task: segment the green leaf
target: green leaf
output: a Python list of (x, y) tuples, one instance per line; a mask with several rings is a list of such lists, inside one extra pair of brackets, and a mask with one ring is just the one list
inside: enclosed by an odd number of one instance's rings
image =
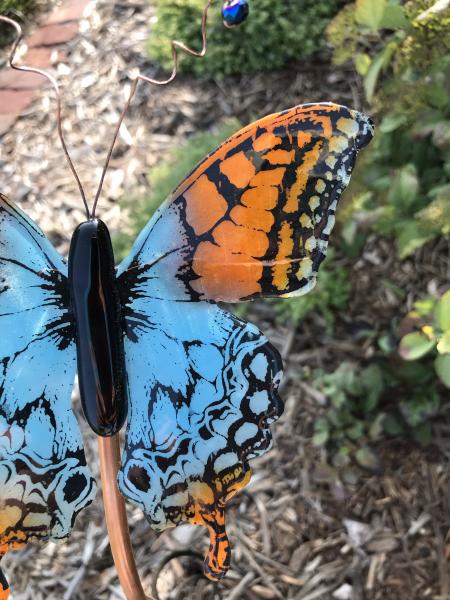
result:
[(442, 296), (438, 303), (437, 310), (437, 314), (439, 326), (445, 331), (450, 331), (450, 289)]
[(431, 443), (433, 438), (432, 434), (432, 430), (431, 423), (423, 423), (413, 429), (412, 434), (414, 439), (422, 445), (427, 445)]
[(327, 432), (329, 429), (329, 424), (326, 418), (324, 417), (320, 417), (315, 420), (314, 427), (316, 432), (322, 431), (326, 430)]
[(378, 78), (384, 65), (383, 51), (377, 55), (375, 57), (372, 61), (365, 77), (363, 84), (367, 100), (370, 102), (374, 99), (373, 98)]
[(407, 121), (407, 118), (405, 114), (393, 113), (388, 113), (383, 119), (378, 128), (380, 132), (385, 133), (389, 133), (397, 129)]
[(381, 412), (375, 417), (375, 418), (370, 425), (369, 432), (369, 436), (371, 440), (375, 440), (379, 439), (382, 435), (384, 427), (384, 422), (386, 418), (386, 414)]
[(357, 53), (354, 58), (355, 68), (359, 75), (364, 76), (366, 75), (370, 66), (371, 62), (371, 57), (366, 53)]
[(341, 446), (338, 451), (333, 455), (332, 460), (333, 466), (339, 469), (346, 466), (350, 463), (349, 452), (350, 454), (349, 448), (345, 446)]
[(393, 374), (395, 382), (399, 382), (410, 389), (413, 389), (417, 387), (430, 384), (433, 379), (433, 373), (429, 366), (429, 365), (418, 362), (404, 361), (397, 365)]
[(372, 448), (366, 446), (357, 450), (355, 454), (355, 458), (359, 465), (364, 468), (374, 472), (380, 472), (380, 461), (378, 456)]
[(450, 330), (446, 330), (444, 334), (440, 339), (437, 345), (437, 349), (440, 354), (450, 354)]
[(398, 285), (394, 283), (394, 282), (387, 278), (383, 278), (382, 281), (382, 285), (400, 300), (404, 300), (406, 295), (405, 290)]
[(384, 386), (383, 381), (382, 372), (379, 366), (374, 363), (366, 368), (361, 372), (361, 381), (365, 389), (369, 392), (374, 392), (378, 398), (381, 394)]
[(397, 251), (400, 258), (403, 259), (410, 255), (428, 241), (434, 237), (433, 233), (424, 230), (420, 223), (412, 220), (410, 221), (406, 221), (402, 227), (396, 241)]
[(388, 194), (388, 202), (400, 208), (401, 211), (409, 208), (413, 204), (417, 197), (419, 189), (419, 180), (416, 167), (412, 164), (407, 164), (397, 171), (391, 182), (391, 187)]
[(323, 430), (317, 432), (313, 435), (312, 442), (314, 446), (321, 446), (325, 445), (329, 438), (329, 433), (327, 430)]
[(378, 338), (378, 345), (380, 349), (383, 353), (388, 355), (392, 353), (395, 347), (393, 342), (392, 337), (390, 334), (384, 334)]
[(366, 233), (358, 230), (358, 225), (356, 221), (348, 219), (342, 227), (341, 232), (343, 244), (342, 249), (347, 256), (351, 258), (359, 257), (361, 251), (366, 239)]
[(365, 412), (369, 412), (375, 409), (378, 403), (378, 401), (384, 389), (384, 384), (382, 372), (378, 365), (372, 364), (361, 372), (360, 379), (365, 392), (361, 400), (364, 408)]
[(357, 440), (363, 436), (365, 432), (365, 426), (363, 421), (355, 421), (346, 431), (346, 435), (352, 440)]
[(438, 376), (442, 382), (446, 387), (450, 388), (450, 354), (441, 354), (437, 356), (434, 364), (436, 372)]
[(331, 404), (338, 409), (345, 405), (347, 399), (346, 395), (342, 390), (338, 390), (340, 391), (337, 391), (333, 394), (328, 394), (326, 395), (330, 397)]
[(440, 398), (435, 388), (425, 388), (410, 399), (401, 401), (399, 404), (400, 411), (406, 422), (411, 427), (416, 427), (426, 422), (438, 413), (440, 406)]
[(445, 87), (438, 82), (434, 81), (434, 82), (429, 83), (426, 89), (427, 96), (429, 101), (433, 106), (437, 108), (444, 109), (448, 102), (448, 92)]
[(413, 332), (403, 337), (400, 343), (399, 353), (402, 358), (406, 360), (416, 360), (427, 354), (429, 352), (435, 347), (435, 340), (431, 339), (419, 332)]
[(388, 66), (395, 51), (398, 45), (396, 42), (392, 41), (387, 44), (373, 59), (368, 70), (367, 74), (364, 79), (363, 84), (366, 96), (368, 101), (372, 102), (379, 76), (382, 70)]
[(386, 5), (380, 24), (380, 28), (395, 29), (410, 29), (411, 27), (410, 23), (405, 14), (403, 6), (398, 5)]
[(387, 0), (356, 0), (355, 19), (359, 24), (365, 26), (374, 31), (375, 31), (380, 27), (387, 4)]
[(390, 414), (385, 417), (383, 424), (383, 427), (387, 434), (394, 436), (401, 436), (404, 432), (404, 426), (400, 419), (396, 415)]
[(415, 310), (418, 314), (418, 316), (423, 317), (430, 317), (434, 310), (436, 303), (436, 299), (430, 295), (429, 297), (425, 297), (418, 300), (414, 302), (414, 306)]
[(442, 120), (440, 123), (436, 124), (433, 130), (432, 140), (435, 145), (436, 146), (441, 149), (444, 150), (450, 146), (450, 122), (447, 120)]

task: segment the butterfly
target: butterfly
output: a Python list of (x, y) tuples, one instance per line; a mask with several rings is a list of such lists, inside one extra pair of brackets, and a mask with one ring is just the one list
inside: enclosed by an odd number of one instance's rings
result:
[[(215, 581), (223, 576), (230, 565), (230, 548), (225, 528), (225, 505), (251, 479), (250, 459), (266, 452), (271, 444), (270, 426), (284, 410), (277, 391), (283, 367), (279, 353), (256, 327), (230, 314), (218, 305), (264, 297), (293, 297), (311, 291), (326, 252), (339, 198), (348, 183), (358, 153), (373, 137), (373, 122), (364, 114), (333, 103), (304, 104), (261, 119), (237, 132), (199, 163), (160, 207), (138, 237), (128, 257), (115, 270), (111, 242), (106, 225), (98, 219), (83, 222), (73, 234), (68, 265), (40, 230), (20, 209), (2, 195), (0, 205), (0, 556), (31, 541), (61, 540), (68, 537), (78, 513), (92, 501), (97, 490), (85, 458), (80, 432), (70, 403), (74, 377), (78, 371), (83, 409), (89, 425), (100, 435), (113, 435), (128, 421), (117, 486), (125, 498), (141, 508), (152, 527), (158, 531), (186, 522), (207, 526), (211, 540), (204, 567), (206, 575)], [(7, 582), (0, 576), (0, 600), (7, 597)]]

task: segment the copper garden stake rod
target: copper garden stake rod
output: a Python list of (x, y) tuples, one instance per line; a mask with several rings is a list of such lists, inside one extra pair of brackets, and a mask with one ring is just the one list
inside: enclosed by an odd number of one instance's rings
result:
[(140, 580), (134, 558), (127, 520), (125, 502), (117, 487), (117, 475), (120, 465), (120, 451), (119, 434), (109, 437), (98, 437), (99, 456), (103, 498), (108, 534), (112, 553), (119, 579), (127, 600), (154, 600), (153, 598), (145, 595)]

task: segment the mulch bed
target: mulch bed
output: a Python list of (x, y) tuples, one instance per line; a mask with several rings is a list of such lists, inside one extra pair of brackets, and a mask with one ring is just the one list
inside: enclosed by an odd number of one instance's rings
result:
[[(279, 598), (294, 600), (422, 600), (448, 600), (450, 595), (448, 535), (450, 528), (448, 405), (444, 409), (436, 429), (436, 445), (424, 449), (410, 442), (385, 441), (378, 447), (383, 473), (376, 475), (357, 469), (354, 481), (345, 480), (328, 464), (326, 452), (310, 444), (314, 421), (324, 408), (316, 394), (299, 378), (304, 369), (322, 367), (332, 371), (345, 359), (361, 365), (373, 350), (352, 337), (352, 323), (360, 320), (383, 328), (406, 307), (387, 293), (381, 282), (387, 277), (403, 289), (409, 304), (430, 285), (445, 286), (450, 272), (448, 243), (442, 240), (429, 244), (411, 259), (401, 263), (393, 256), (392, 245), (370, 237), (360, 257), (353, 261), (338, 254), (338, 263), (351, 272), (352, 292), (348, 313), (337, 318), (334, 335), (330, 337), (319, 314), (308, 316), (293, 335), (291, 325), (276, 322), (268, 305), (254, 304), (248, 315), (279, 347), (285, 356), (286, 376), (283, 392), (286, 413), (273, 428), (275, 443), (271, 453), (253, 462), (254, 476), (249, 486), (233, 500), (228, 511), (228, 529), (233, 545), (233, 566), (227, 578), (216, 587), (201, 576), (201, 564), (194, 556), (176, 557), (166, 563), (172, 552), (185, 548), (204, 551), (208, 542), (203, 529), (186, 525), (156, 537), (137, 508), (128, 507), (137, 563), (147, 590), (155, 584), (161, 599), (203, 599), (251, 600)], [(210, 81), (181, 77), (167, 89), (141, 86), (117, 146), (99, 207), (101, 216), (114, 231), (126, 227), (127, 215), (118, 203), (119, 197), (142, 197), (149, 190), (148, 171), (170, 149), (195, 131), (208, 129), (226, 116), (236, 116), (242, 123), (301, 102), (331, 100), (361, 108), (361, 89), (351, 70), (331, 68), (326, 54), (309, 63), (293, 64), (281, 72)], [(78, 37), (69, 43), (54, 65), (64, 91), (65, 132), (89, 199), (93, 198), (112, 129), (124, 101), (127, 77), (137, 65), (147, 75), (159, 76), (158, 68), (146, 59), (144, 50), (153, 12), (147, 1), (93, 3)], [(2, 192), (21, 204), (63, 253), (67, 251), (71, 231), (84, 217), (77, 190), (64, 164), (55, 134), (54, 101), (45, 91), (1, 141)], [(13, 600), (123, 599), (111, 558), (99, 493), (94, 503), (79, 515), (72, 537), (66, 542), (9, 554), (2, 563), (14, 589)], [(84, 424), (76, 402), (90, 466), (98, 481), (95, 437)]]

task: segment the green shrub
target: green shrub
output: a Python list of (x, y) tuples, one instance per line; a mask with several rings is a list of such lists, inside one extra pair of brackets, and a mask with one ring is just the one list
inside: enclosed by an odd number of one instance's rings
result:
[(373, 449), (373, 444), (386, 436), (404, 438), (408, 435), (423, 445), (432, 442), (432, 418), (438, 414), (441, 406), (441, 395), (433, 371), (432, 362), (428, 359), (419, 363), (398, 362), (393, 354), (389, 356), (379, 356), (363, 369), (345, 360), (334, 372), (327, 373), (320, 369), (313, 372), (312, 385), (325, 396), (328, 403), (326, 412), (315, 421), (313, 443), (318, 446), (327, 446), (335, 466), (346, 466), (355, 460), (360, 466), (373, 470), (378, 468), (377, 456)]
[(348, 210), (341, 213), (345, 220), (344, 236), (350, 245), (358, 232), (354, 221), (369, 223), (375, 231), (386, 236), (394, 236), (399, 256), (404, 259), (425, 242), (439, 235), (450, 236), (450, 6), (438, 11), (442, 4), (427, 0), (413, 0), (403, 5), (393, 0), (358, 0), (355, 5), (349, 5), (329, 24), (327, 31), (329, 40), (335, 47), (334, 59), (337, 64), (352, 58), (357, 71), (362, 75), (367, 98), (380, 121), (374, 141), (363, 156), (350, 188), (353, 201)]
[[(48, 9), (52, 4), (52, 0), (0, 0), (0, 14), (12, 18), (25, 25), (33, 19), (38, 11)], [(4, 47), (12, 43), (15, 38), (16, 34), (15, 30), (9, 25), (4, 23), (0, 23), (0, 48)]]
[[(32, 16), (34, 12), (42, 6), (49, 3), (47, 1), (39, 0), (0, 0), (0, 14), (12, 18), (21, 22)], [(15, 32), (11, 26), (0, 22), (0, 48), (11, 43), (15, 36)]]
[[(352, 460), (367, 468), (377, 468), (377, 457), (372, 448), (373, 443), (385, 436), (401, 437), (410, 436), (422, 444), (430, 443), (432, 439), (432, 420), (439, 412), (442, 400), (447, 394), (445, 389), (450, 387), (450, 289), (440, 297), (426, 297), (415, 302), (413, 309), (399, 325), (396, 337), (400, 339), (398, 347), (391, 334), (386, 333), (378, 338), (379, 351), (371, 360), (367, 367), (361, 368), (345, 360), (334, 372), (328, 373), (321, 369), (312, 372), (312, 385), (326, 397), (328, 404), (326, 412), (315, 421), (313, 442), (319, 446), (327, 446), (336, 466), (348, 466)], [(364, 334), (372, 337), (374, 332), (368, 331)]]
[[(250, 72), (273, 69), (281, 66), (290, 60), (306, 57), (323, 45), (323, 31), (329, 20), (343, 3), (342, 0), (301, 0), (301, 7), (298, 0), (284, 0), (280, 2), (272, 0), (251, 0), (249, 18), (236, 30), (230, 30), (223, 26), (220, 14), (221, 2), (216, 1), (211, 9), (208, 23), (208, 51), (205, 58), (200, 60), (180, 54), (180, 66), (182, 70), (212, 76), (221, 76), (235, 73)], [(172, 68), (171, 50), (169, 40), (175, 38), (196, 49), (201, 48), (200, 25), (202, 11), (206, 0), (156, 0), (156, 21), (151, 27), (148, 48), (150, 57), (160, 62), (167, 70)]]
[(22, 17), (36, 8), (37, 0), (0, 0), (0, 14), (9, 16), (13, 16)]
[(238, 130), (240, 126), (237, 120), (227, 120), (217, 127), (215, 131), (200, 132), (192, 136), (183, 144), (172, 152), (157, 166), (151, 170), (149, 177), (151, 189), (150, 195), (142, 200), (125, 200), (121, 202), (123, 208), (127, 210), (130, 219), (126, 230), (112, 237), (116, 258), (121, 259), (128, 254), (135, 239), (155, 211), (184, 178), (205, 156), (219, 145), (228, 137)]
[(383, 374), (379, 366), (373, 364), (358, 372), (354, 364), (346, 361), (341, 364), (333, 373), (327, 373), (320, 369), (315, 370), (313, 374), (313, 386), (327, 398), (328, 404), (326, 413), (315, 421), (313, 443), (318, 446), (327, 445), (332, 454), (335, 466), (347, 466), (354, 457), (361, 466), (375, 468), (377, 464), (376, 456), (371, 450), (369, 444), (380, 437), (382, 430), (383, 413), (380, 413), (379, 406), (380, 397), (385, 388)]

